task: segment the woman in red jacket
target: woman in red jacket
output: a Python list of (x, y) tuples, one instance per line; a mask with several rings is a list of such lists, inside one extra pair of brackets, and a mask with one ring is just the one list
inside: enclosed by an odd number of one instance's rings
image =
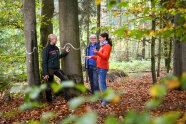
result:
[[(109, 67), (109, 61), (110, 53), (112, 48), (112, 44), (111, 39), (110, 39), (108, 34), (107, 33), (104, 33), (100, 34), (100, 39), (99, 37), (100, 43), (100, 49), (98, 52), (95, 48), (94, 51), (97, 55), (98, 56), (87, 56), (87, 58), (91, 58), (97, 60), (97, 64), (99, 75), (100, 88), (103, 92), (104, 91), (107, 89), (106, 81), (106, 77)], [(106, 103), (106, 101), (102, 101), (101, 105), (105, 105)]]

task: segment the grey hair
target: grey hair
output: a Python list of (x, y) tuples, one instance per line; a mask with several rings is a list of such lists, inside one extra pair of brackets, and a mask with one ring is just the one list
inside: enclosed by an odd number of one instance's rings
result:
[(89, 38), (93, 37), (97, 37), (96, 38), (98, 37), (94, 34), (91, 34)]
[(49, 42), (53, 39), (57, 37), (55, 34), (49, 34), (48, 37), (48, 42)]

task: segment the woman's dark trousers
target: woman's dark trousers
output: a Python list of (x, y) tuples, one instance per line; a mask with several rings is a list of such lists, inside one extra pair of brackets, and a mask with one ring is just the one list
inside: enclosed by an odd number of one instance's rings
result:
[[(60, 77), (61, 82), (62, 81), (68, 80), (67, 76), (65, 74), (62, 70), (58, 69), (48, 69), (49, 76), (49, 80), (48, 78), (47, 83), (46, 96), (46, 100), (49, 102), (52, 102), (52, 90), (51, 85), (54, 79), (54, 75), (56, 75), (59, 79)], [(67, 90), (65, 87), (64, 92), (64, 96), (67, 101), (69, 99), (67, 94)]]

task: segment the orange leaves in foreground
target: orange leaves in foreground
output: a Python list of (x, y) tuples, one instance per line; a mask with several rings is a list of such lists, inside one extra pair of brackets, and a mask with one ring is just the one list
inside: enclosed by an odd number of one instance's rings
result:
[(125, 32), (126, 35), (130, 35), (131, 33), (131, 31), (127, 30)]
[[(119, 120), (124, 119), (126, 112), (130, 110), (130, 109), (134, 109), (138, 111), (143, 111), (145, 104), (151, 97), (150, 94), (153, 96), (158, 96), (164, 94), (163, 103), (157, 108), (151, 111), (152, 116), (158, 116), (168, 111), (174, 111), (181, 110), (182, 117), (186, 111), (185, 105), (186, 101), (186, 91), (173, 90), (169, 90), (165, 96), (164, 87), (157, 85), (153, 90), (152, 86), (151, 73), (144, 73), (135, 78), (131, 75), (128, 77), (123, 77), (126, 79), (119, 82), (107, 82), (108, 87), (113, 88), (116, 92), (121, 91), (125, 93), (119, 96), (115, 96), (110, 103), (105, 106), (100, 105), (101, 101), (97, 101), (92, 103), (86, 102), (77, 109), (78, 110), (73, 111), (68, 108), (68, 102), (64, 100), (62, 96), (54, 97), (55, 104), (49, 104), (47, 103), (45, 107), (37, 108), (30, 110), (21, 112), (11, 117), (0, 117), (0, 123), (4, 123), (21, 122), (23, 123), (29, 120), (41, 120), (42, 114), (48, 112), (52, 111), (58, 114), (49, 121), (51, 122), (59, 122), (72, 114), (79, 115), (83, 114), (83, 113), (92, 111), (97, 112), (98, 116), (98, 123), (103, 123), (106, 116), (110, 114), (116, 115)], [(23, 102), (23, 98), (13, 98), (12, 100), (5, 102), (0, 101), (0, 112), (9, 112), (18, 108)], [(167, 87), (173, 88), (177, 86), (177, 81), (172, 81)], [(85, 83), (84, 85), (89, 88), (89, 83)], [(87, 93), (83, 94), (83, 96), (90, 95)], [(157, 88), (158, 92), (155, 91)], [(161, 75), (161, 77), (166, 75)]]

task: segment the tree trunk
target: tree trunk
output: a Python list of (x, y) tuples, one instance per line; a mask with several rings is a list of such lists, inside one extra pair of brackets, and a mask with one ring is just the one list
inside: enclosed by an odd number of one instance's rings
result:
[(167, 74), (168, 72), (167, 73), (168, 60), (168, 41), (167, 37), (164, 41), (164, 53), (165, 63), (165, 67)]
[[(180, 37), (176, 37), (175, 35), (174, 40), (174, 56), (173, 67), (173, 71), (174, 75), (179, 76), (181, 76), (182, 73), (186, 72), (186, 42), (183, 42), (181, 45), (181, 39)], [(178, 19), (180, 18), (181, 14), (177, 14), (174, 19), (175, 27), (179, 26), (178, 25)]]
[(149, 46), (149, 51), (148, 56), (149, 54), (149, 60), (151, 57), (151, 44), (149, 42), (148, 48)]
[(142, 54), (142, 58), (145, 59), (145, 50), (146, 42), (146, 38), (147, 37), (143, 36), (143, 43)]
[(97, 30), (98, 28), (96, 35), (97, 33), (97, 38), (99, 41), (100, 29), (100, 21), (101, 13), (100, 15), (101, 8), (101, 4), (97, 5)]
[(43, 16), (45, 17), (42, 17), (40, 31), (40, 44), (42, 48), (46, 46), (48, 39), (48, 35), (53, 33), (53, 26), (52, 22), (54, 10), (54, 0), (42, 0), (42, 6), (43, 4), (41, 11), (41, 16)]
[[(160, 77), (160, 70), (161, 56), (161, 37), (160, 35), (159, 40), (158, 53), (158, 64), (157, 73), (157, 77)], [(160, 12), (160, 29), (162, 29), (162, 14)]]
[[(90, 11), (89, 13), (90, 9), (89, 10), (90, 6), (90, 0), (87, 0), (87, 46), (89, 43), (89, 27), (90, 15)], [(86, 70), (86, 81), (88, 84), (88, 72)]]
[(161, 76), (160, 75), (160, 70), (161, 56), (161, 37), (160, 35), (159, 40), (158, 53), (158, 64), (157, 73), (157, 77)]
[(125, 53), (125, 57), (123, 57), (127, 59), (125, 59), (128, 63), (130, 61), (129, 58), (129, 44), (127, 39), (126, 41), (126, 46)]
[(164, 41), (164, 52), (165, 60), (165, 64), (166, 72), (169, 73), (171, 60), (172, 44), (172, 39), (170, 36), (169, 41)]
[(136, 54), (135, 58), (138, 59), (140, 59), (140, 55), (138, 54), (139, 44), (140, 46), (139, 42), (139, 40), (137, 43)]
[(28, 82), (30, 86), (36, 85), (40, 85), (39, 67), (38, 56), (37, 38), (36, 31), (36, 22), (35, 5), (35, 0), (24, 0), (23, 4), (24, 18), (24, 28), (25, 44), (27, 53), (26, 56), (27, 70), (27, 74)]
[(169, 43), (169, 50), (167, 64), (167, 73), (169, 73), (171, 66), (170, 67), (171, 62), (171, 58), (172, 58), (171, 56), (172, 52), (172, 38), (171, 36)]
[[(40, 59), (42, 59), (43, 52), (43, 48), (47, 45), (48, 39), (48, 35), (53, 33), (53, 26), (52, 22), (54, 10), (54, 0), (42, 0), (42, 4), (41, 15), (42, 17), (40, 31)], [(42, 61), (40, 61), (40, 66), (42, 69)]]
[[(70, 43), (72, 45), (70, 53), (63, 59), (62, 60), (62, 67), (64, 71), (70, 79), (74, 80), (77, 83), (83, 83), (82, 68), (81, 62), (80, 47), (79, 32), (78, 13), (78, 4), (77, 0), (59, 0), (59, 13), (60, 31), (60, 39), (61, 47), (65, 45), (66, 43)], [(74, 49), (75, 48), (77, 49)]]
[[(151, 51), (151, 65), (152, 77), (153, 83), (156, 83), (157, 80), (156, 80), (155, 65), (155, 37), (152, 36)], [(152, 25), (152, 29), (155, 33), (155, 16), (153, 11), (152, 16), (153, 14), (152, 18), (153, 16)], [(153, 0), (151, 0), (151, 7), (154, 8), (155, 8), (155, 1)]]

